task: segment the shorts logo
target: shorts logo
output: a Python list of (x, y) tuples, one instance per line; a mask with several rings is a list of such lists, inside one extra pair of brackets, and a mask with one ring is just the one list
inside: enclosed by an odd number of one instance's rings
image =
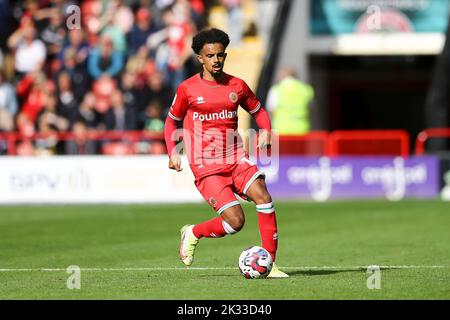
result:
[(231, 92), (229, 95), (229, 99), (232, 103), (236, 103), (238, 100), (238, 96), (235, 92)]
[(209, 202), (214, 209), (217, 205), (217, 202), (215, 198), (211, 197), (209, 200)]

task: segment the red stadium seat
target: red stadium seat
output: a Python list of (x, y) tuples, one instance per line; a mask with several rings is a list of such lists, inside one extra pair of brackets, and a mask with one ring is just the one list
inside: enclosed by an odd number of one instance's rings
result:
[(284, 135), (279, 137), (279, 155), (297, 155), (318, 156), (327, 155), (327, 150), (328, 132), (324, 131), (316, 131), (301, 135)]
[(330, 134), (328, 151), (330, 156), (364, 155), (395, 156), (401, 156), (405, 157), (409, 156), (409, 134), (403, 130), (348, 130), (344, 131), (334, 131)]

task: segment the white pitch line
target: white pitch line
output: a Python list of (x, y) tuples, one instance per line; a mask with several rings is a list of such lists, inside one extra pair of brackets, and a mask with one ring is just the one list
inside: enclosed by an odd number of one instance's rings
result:
[[(203, 270), (237, 270), (239, 267), (152, 267), (122, 268), (109, 268), (89, 267), (80, 268), (80, 271), (114, 272), (131, 271), (170, 271)], [(291, 269), (307, 271), (310, 270), (364, 270), (371, 266), (286, 266), (280, 268), (285, 269)], [(381, 269), (435, 269), (450, 268), (450, 266), (436, 265), (370, 265), (379, 267)], [(66, 271), (66, 268), (0, 268), (0, 272), (34, 272), (38, 271), (43, 272), (55, 272)]]

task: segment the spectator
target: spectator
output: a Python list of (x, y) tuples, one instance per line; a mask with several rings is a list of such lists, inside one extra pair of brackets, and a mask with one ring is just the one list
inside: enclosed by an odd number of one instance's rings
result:
[(120, 89), (123, 93), (123, 97), (125, 105), (132, 106), (136, 106), (138, 109), (138, 91), (136, 88), (136, 76), (134, 73), (130, 72), (124, 72), (122, 76)]
[(17, 92), (19, 96), (23, 98), (24, 103), (21, 107), (21, 113), (25, 115), (33, 124), (36, 120), (37, 116), (44, 106), (48, 93), (52, 90), (52, 86), (42, 72), (34, 72), (29, 74), (28, 74), (18, 83), (17, 88)]
[(98, 146), (97, 141), (88, 139), (88, 128), (85, 122), (81, 120), (77, 120), (74, 124), (72, 128), (72, 132), (74, 136), (74, 140), (67, 140), (65, 144), (65, 153), (71, 155), (92, 155), (98, 153)]
[(57, 132), (54, 125), (57, 120), (55, 114), (51, 112), (43, 112), (38, 118), (37, 123), (37, 127), (39, 135), (35, 141), (35, 155), (52, 155), (56, 154), (56, 149), (58, 142)]
[(46, 48), (44, 44), (41, 40), (35, 38), (36, 36), (36, 30), (32, 22), (27, 22), (12, 34), (8, 40), (8, 44), (9, 48), (15, 51), (15, 69), (21, 79), (26, 73), (34, 72), (41, 70), (46, 59)]
[(52, 14), (49, 19), (49, 24), (45, 28), (40, 34), (40, 38), (44, 41), (47, 49), (47, 55), (48, 61), (50, 61), (59, 54), (62, 48), (66, 34), (66, 30), (63, 19), (62, 13), (57, 9), (52, 9)]
[(69, 121), (64, 117), (58, 114), (57, 109), (57, 98), (54, 94), (50, 94), (47, 98), (44, 107), (41, 111), (38, 116), (38, 128), (40, 133), (43, 131), (47, 132), (52, 131), (67, 131), (69, 128)]
[(162, 17), (162, 13), (163, 9), (172, 4), (174, 0), (170, 0), (166, 3), (162, 3), (161, 1), (149, 0), (136, 0), (132, 6), (133, 11), (137, 13), (137, 12), (140, 8), (144, 8), (149, 10), (151, 13), (153, 22), (157, 28), (161, 28), (163, 26)]
[(148, 56), (148, 49), (141, 47), (141, 50), (137, 52), (137, 54), (128, 58), (127, 63), (125, 68), (127, 73), (133, 73), (135, 76), (135, 81), (136, 87), (142, 88), (145, 84), (147, 77), (152, 74), (156, 71), (156, 66), (155, 62), (152, 58)]
[(73, 29), (68, 31), (67, 35), (67, 39), (59, 55), (59, 59), (62, 64), (67, 53), (70, 49), (75, 56), (75, 65), (79, 66), (86, 67), (86, 60), (88, 56), (89, 51), (89, 47), (85, 39), (85, 35), (83, 29)]
[(144, 129), (151, 132), (160, 133), (164, 132), (164, 121), (162, 120), (163, 114), (163, 108), (160, 104), (158, 100), (152, 100), (147, 107), (142, 120), (144, 124)]
[(111, 103), (111, 95), (117, 88), (116, 82), (108, 76), (104, 75), (93, 83), (92, 90), (95, 96), (95, 109), (98, 113), (103, 114), (107, 112), (110, 107)]
[[(155, 134), (162, 134), (164, 130), (163, 111), (163, 107), (158, 100), (152, 100), (148, 105), (144, 113), (141, 114), (139, 119), (141, 123), (140, 127), (147, 132)], [(155, 139), (151, 137), (147, 137), (146, 139), (141, 141), (137, 144), (136, 148), (137, 153), (144, 154), (162, 154), (166, 151), (165, 144), (161, 140)]]
[[(78, 110), (77, 117), (77, 121), (81, 121), (89, 129), (103, 129), (99, 125), (99, 116), (95, 109), (96, 100), (95, 96), (92, 92), (88, 92), (84, 97), (82, 101)], [(72, 125), (72, 131), (73, 129), (73, 123)]]
[(18, 105), (16, 97), (15, 89), (11, 84), (7, 82), (4, 71), (0, 68), (0, 131), (9, 131), (13, 130), (14, 126), (14, 118), (18, 110)]
[(239, 46), (242, 44), (243, 30), (244, 29), (243, 22), (243, 17), (241, 0), (220, 0), (227, 10), (228, 16), (228, 28), (230, 35), (230, 46), (233, 47)]
[(129, 24), (129, 27), (124, 27), (122, 22), (120, 22), (115, 19), (116, 11), (120, 5), (120, 1), (115, 0), (111, 1), (105, 1), (107, 7), (106, 11), (102, 17), (102, 20), (106, 21), (105, 25), (102, 29), (100, 33), (101, 37), (109, 37), (113, 44), (114, 49), (124, 53), (127, 50), (125, 34), (133, 24), (134, 18), (130, 10), (131, 17), (130, 21), (125, 21), (125, 24)]
[(163, 78), (163, 74), (157, 70), (156, 72), (148, 76), (147, 79), (146, 85), (140, 92), (140, 96), (139, 100), (140, 104), (138, 106), (139, 112), (143, 112), (151, 101), (157, 101), (163, 108), (167, 108), (170, 106), (171, 100), (173, 97), (173, 92), (170, 87), (164, 84)]
[(203, 29), (206, 26), (207, 22), (205, 18), (205, 9), (206, 11), (204, 0), (190, 0), (191, 8), (192, 8), (191, 12), (192, 18), (196, 26), (196, 29), (199, 30)]
[(126, 5), (124, 0), (116, 0), (110, 2), (110, 7), (113, 12), (113, 24), (118, 27), (121, 31), (123, 35), (127, 34), (131, 29), (134, 23), (134, 15), (132, 10), (130, 6)]
[(104, 36), (100, 38), (100, 43), (98, 47), (93, 49), (90, 54), (88, 60), (88, 71), (90, 75), (93, 79), (99, 79), (102, 75), (106, 75), (110, 77), (118, 77), (123, 67), (123, 57), (122, 52), (113, 48), (113, 44), (111, 40), (108, 36)]
[(87, 41), (91, 44), (96, 43), (98, 39), (98, 35), (100, 32), (102, 26), (100, 21), (100, 17), (102, 6), (101, 1), (97, 0), (86, 0), (81, 3), (81, 14), (82, 24), (85, 28), (86, 32), (86, 37)]
[[(91, 79), (88, 74), (84, 62), (78, 63), (77, 60), (77, 55), (76, 51), (72, 48), (68, 48), (65, 52), (63, 63), (59, 73), (66, 73), (70, 75), (70, 78), (73, 85), (73, 91), (76, 96), (80, 97), (90, 90), (91, 86)], [(56, 82), (58, 77), (56, 76)]]
[(131, 56), (136, 54), (139, 50), (148, 50), (146, 46), (146, 42), (149, 36), (156, 31), (156, 27), (154, 26), (150, 10), (146, 8), (140, 8), (137, 12), (135, 22), (131, 30), (127, 35), (128, 54)]
[(310, 131), (309, 106), (314, 96), (314, 91), (311, 86), (302, 82), (295, 77), (295, 71), (290, 68), (283, 68), (280, 72), (279, 83), (275, 85), (269, 90), (267, 102), (267, 108), (272, 118), (272, 127), (277, 130), (280, 135), (300, 134), (304, 134)]
[(17, 117), (17, 129), (19, 133), (21, 140), (18, 144), (16, 151), (18, 155), (30, 156), (34, 154), (34, 147), (31, 138), (35, 133), (35, 126), (33, 122), (29, 119), (25, 113), (19, 113)]
[(132, 106), (125, 105), (122, 92), (119, 90), (117, 90), (112, 93), (111, 98), (111, 107), (104, 115), (104, 122), (107, 130), (115, 130), (119, 131), (130, 130), (135, 130), (137, 121), (136, 120), (136, 112)]
[(74, 123), (76, 119), (77, 115), (77, 111), (79, 102), (77, 98), (72, 89), (72, 81), (69, 73), (65, 72), (61, 72), (58, 77), (57, 82), (57, 108), (58, 114), (67, 119), (70, 123)]
[[(38, 34), (44, 29), (46, 24), (45, 19), (49, 17), (46, 11), (40, 8), (40, 4), (38, 0), (25, 0), (24, 2), (18, 1), (13, 5), (14, 7), (12, 11), (14, 16), (18, 22), (19, 20), (22, 27), (26, 25), (31, 24), (36, 28)], [(11, 1), (11, 5), (15, 2)]]
[[(157, 68), (167, 75), (168, 81), (174, 91), (178, 86), (186, 77), (185, 63), (192, 57), (190, 46), (192, 41), (192, 35), (194, 31), (194, 26), (191, 19), (189, 6), (179, 4), (178, 6), (170, 7), (165, 9), (163, 15), (163, 20), (165, 25), (164, 29), (152, 35), (148, 40), (148, 45), (152, 48), (158, 45), (158, 50), (156, 54)], [(167, 41), (166, 44), (160, 42)]]

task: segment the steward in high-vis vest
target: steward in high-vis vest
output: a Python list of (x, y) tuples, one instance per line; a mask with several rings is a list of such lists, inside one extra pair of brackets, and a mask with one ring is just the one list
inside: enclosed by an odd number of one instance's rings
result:
[(310, 131), (309, 105), (314, 97), (314, 91), (311, 86), (302, 82), (294, 77), (294, 71), (290, 69), (282, 70), (281, 81), (269, 90), (266, 108), (270, 112), (272, 120), (272, 128), (278, 130), (279, 135), (291, 135), (304, 134)]

